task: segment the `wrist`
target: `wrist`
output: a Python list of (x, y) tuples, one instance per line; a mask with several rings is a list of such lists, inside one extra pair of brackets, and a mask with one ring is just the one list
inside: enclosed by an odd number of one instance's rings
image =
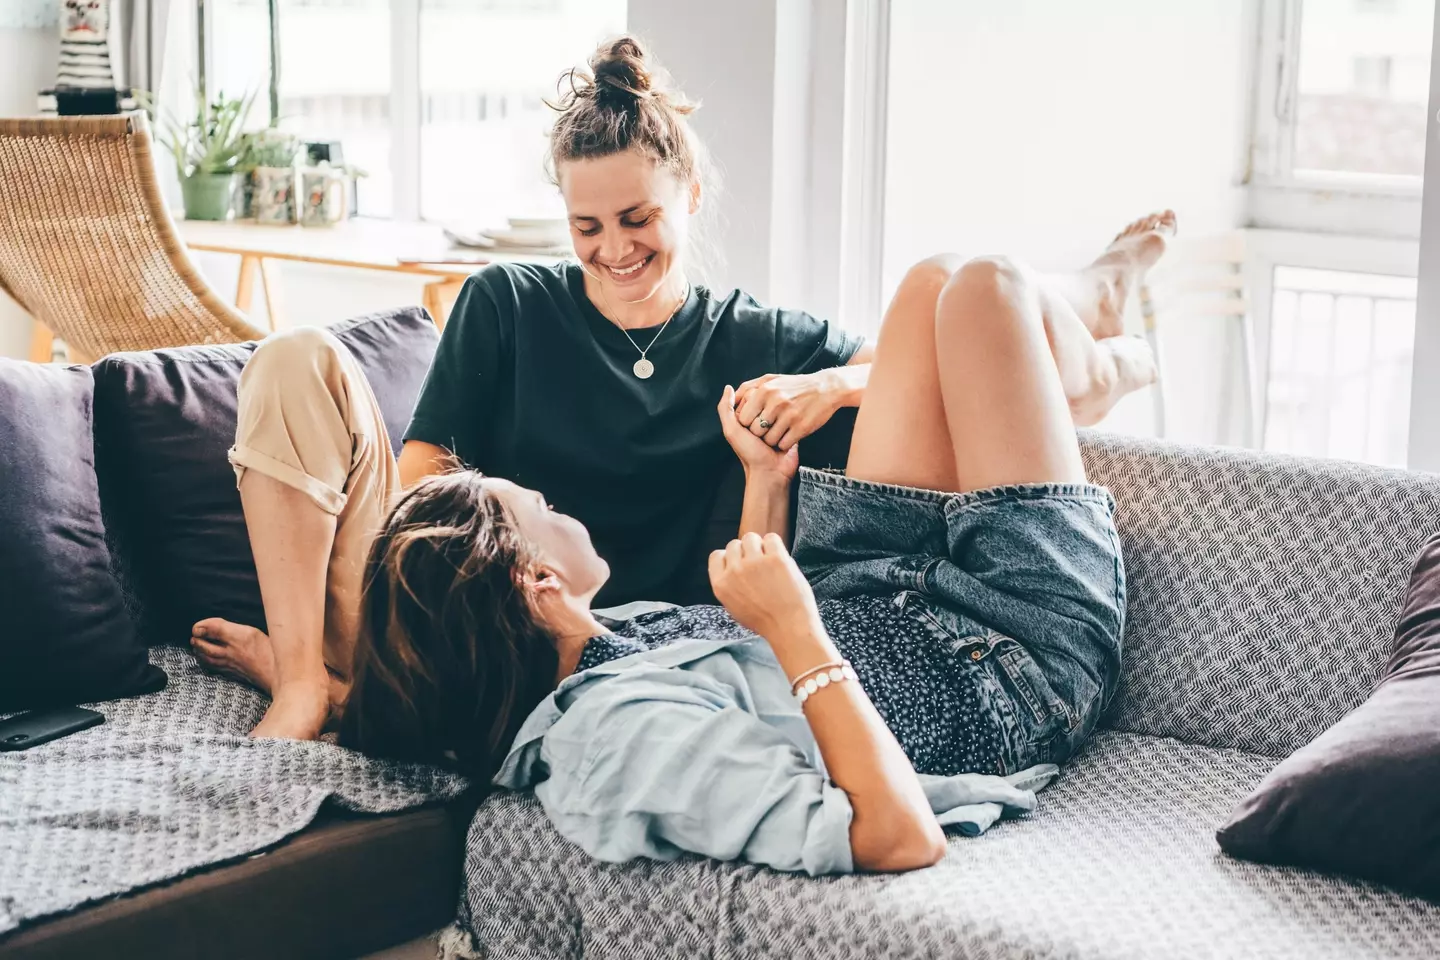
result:
[(755, 464), (744, 462), (742, 464), (748, 490), (755, 489), (773, 493), (787, 493), (792, 478), (776, 463)]
[(855, 375), (855, 368), (847, 366), (820, 371), (819, 376), (824, 378), (824, 394), (830, 399), (832, 411), (849, 406), (859, 406), (864, 394), (864, 379)]
[(841, 659), (839, 652), (816, 612), (807, 611), (787, 621), (778, 623), (766, 636), (789, 676), (793, 676), (824, 662)]

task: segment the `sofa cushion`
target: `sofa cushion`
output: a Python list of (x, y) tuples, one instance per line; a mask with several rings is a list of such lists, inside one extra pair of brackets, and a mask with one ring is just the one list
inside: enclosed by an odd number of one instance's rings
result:
[[(234, 474), (226, 456), (237, 428), (237, 381), (255, 344), (192, 347), (108, 356), (96, 364), (96, 452), (102, 500), (125, 585), (137, 599), (135, 614), (147, 643), (187, 643), (193, 622), (213, 615), (264, 628), (263, 610)], [(384, 413), (392, 444), (396, 450), (439, 337), (424, 311), (414, 308), (379, 313), (343, 323), (331, 330), (355, 355)]]
[(1133, 734), (1103, 732), (1043, 794), (1033, 816), (1000, 824), (978, 839), (951, 838), (947, 858), (931, 869), (891, 876), (857, 875), (818, 880), (746, 865), (686, 857), (674, 862), (600, 863), (557, 834), (531, 795), (499, 793), (480, 806), (467, 840), (464, 912), (490, 956), (663, 958), (718, 955), (753, 958), (1042, 958), (1244, 957), (1250, 960), (1374, 960), (1440, 957), (1440, 906), (1378, 887), (1291, 868), (1242, 863), (1219, 855), (1212, 828), (1273, 762), (1270, 758)]
[(1238, 857), (1336, 870), (1410, 889), (1440, 901), (1440, 721), (1440, 540), (1437, 536), (1421, 552), (1401, 616), (1396, 645), (1379, 686), (1369, 700), (1313, 742), (1282, 762), (1237, 808), (1217, 836), (1222, 849)]
[(123, 605), (120, 586), (111, 572), (94, 467), (92, 423), (93, 378), (90, 369), (32, 364), (0, 358), (0, 551), (0, 713), (41, 706), (109, 699), (156, 690), (165, 684), (164, 673), (151, 666)]
[(1105, 722), (1115, 728), (1284, 757), (1312, 740), (1368, 698), (1390, 653), (1398, 613), (1417, 551), (1440, 524), (1440, 476), (1323, 460), (1087, 433), (1081, 445), (1091, 480), (1110, 487), (1117, 501), (1116, 521), (1126, 566), (1128, 606), (1121, 687)]

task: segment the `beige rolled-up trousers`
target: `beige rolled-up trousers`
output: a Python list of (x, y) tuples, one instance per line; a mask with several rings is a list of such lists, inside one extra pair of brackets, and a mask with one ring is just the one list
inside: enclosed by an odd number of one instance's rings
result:
[(361, 369), (346, 347), (329, 332), (318, 328), (298, 328), (268, 337), (258, 347), (244, 369), (239, 386), (237, 434), (229, 455), (239, 484), (251, 469), (299, 491), (338, 521), (328, 565), (325, 592), (323, 653), (326, 667), (347, 684), (351, 681), (353, 657), (359, 631), (364, 572), (370, 545), (384, 523), (392, 498), (400, 489), (399, 473), (380, 407)]

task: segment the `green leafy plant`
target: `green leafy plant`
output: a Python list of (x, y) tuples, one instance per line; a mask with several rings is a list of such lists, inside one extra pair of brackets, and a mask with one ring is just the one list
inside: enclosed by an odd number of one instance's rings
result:
[(261, 167), (290, 167), (294, 165), (302, 149), (299, 139), (293, 135), (270, 127), (252, 135), (245, 151), (239, 159), (236, 166), (240, 171), (249, 171)]
[(211, 103), (197, 94), (197, 109), (194, 118), (183, 122), (177, 119), (173, 113), (160, 107), (153, 95), (143, 92), (138, 99), (159, 125), (159, 141), (169, 149), (175, 160), (177, 172), (182, 179), (198, 174), (221, 174), (235, 172), (249, 149), (254, 135), (243, 129), (254, 99), (253, 93), (238, 99), (219, 93)]

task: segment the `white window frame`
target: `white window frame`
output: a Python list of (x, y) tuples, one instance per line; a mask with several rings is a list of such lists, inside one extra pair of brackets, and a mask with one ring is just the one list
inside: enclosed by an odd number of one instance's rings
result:
[(890, 41), (891, 0), (848, 0), (846, 14), (844, 120), (842, 140), (840, 283), (840, 321), (843, 326), (872, 336), (878, 333), (884, 306), (882, 285), (885, 181)]
[(1249, 225), (1264, 229), (1413, 240), (1419, 240), (1421, 178), (1309, 171), (1297, 174), (1293, 169), (1294, 127), (1297, 115), (1302, 0), (1261, 0), (1256, 60), (1248, 202)]
[(420, 10), (421, 0), (388, 0), (391, 18), (391, 131), (392, 203), (390, 220), (417, 221), (421, 219), (421, 176)]
[[(1440, 279), (1418, 270), (1418, 263), (1440, 263), (1440, 156), (1433, 125), (1427, 137), (1426, 178), (1311, 172), (1296, 174), (1292, 168), (1302, 0), (1260, 0), (1250, 170), (1247, 180), (1247, 277), (1255, 342), (1254, 435), (1262, 444), (1267, 407), (1274, 267), (1283, 266), (1419, 277), (1408, 462), (1412, 469), (1440, 470), (1440, 335)], [(1440, 45), (1432, 47), (1429, 123), (1434, 125), (1440, 104)], [(1440, 14), (1437, 10), (1437, 37), (1440, 41)]]
[(1413, 360), (1408, 465), (1414, 469), (1440, 472), (1440, 386), (1440, 54), (1440, 14), (1437, 10), (1431, 65), (1427, 145), (1425, 165), (1427, 187), (1423, 200), (1419, 262), (1429, 268), (1419, 270), (1415, 343)]

